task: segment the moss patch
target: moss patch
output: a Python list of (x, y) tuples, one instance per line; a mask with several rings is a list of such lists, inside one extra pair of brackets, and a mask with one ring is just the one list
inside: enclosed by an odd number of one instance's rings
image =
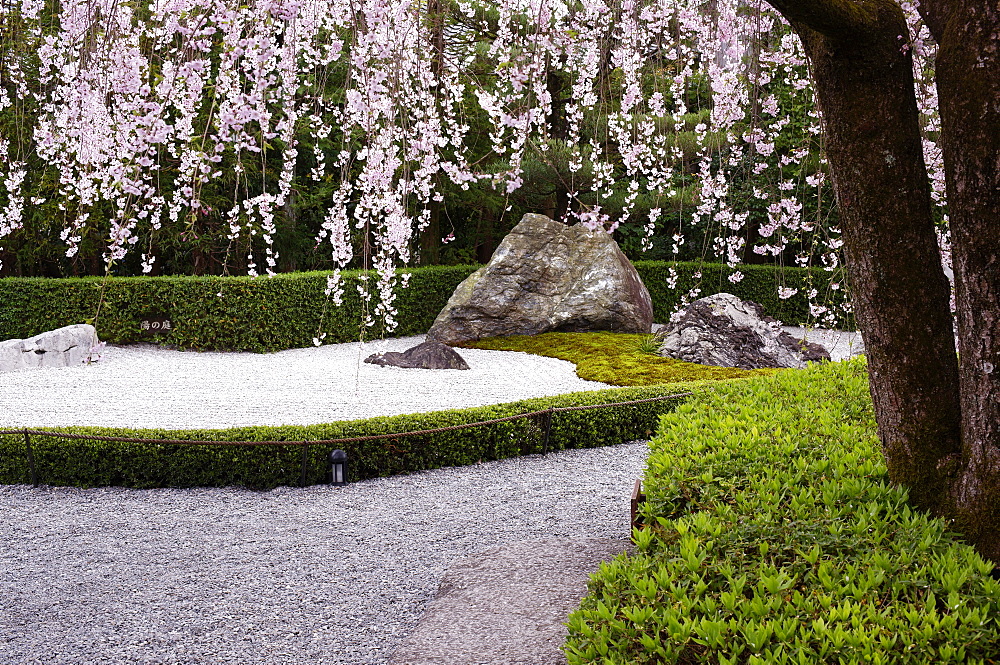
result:
[(566, 360), (576, 364), (576, 373), (580, 378), (620, 386), (643, 386), (670, 383), (741, 378), (775, 373), (774, 369), (748, 370), (701, 365), (645, 353), (640, 350), (648, 335), (602, 332), (582, 333), (547, 333), (531, 336), (516, 336), (488, 338), (463, 344), (464, 347), (492, 350), (518, 351)]

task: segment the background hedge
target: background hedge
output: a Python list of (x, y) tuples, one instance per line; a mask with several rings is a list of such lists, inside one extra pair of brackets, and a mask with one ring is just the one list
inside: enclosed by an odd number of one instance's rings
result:
[[(543, 452), (547, 450), (596, 447), (649, 438), (661, 415), (673, 409), (678, 400), (666, 400), (635, 405), (553, 413), (547, 446), (542, 435), (542, 424), (531, 418), (485, 426), (410, 437), (333, 445), (317, 444), (307, 449), (306, 485), (326, 482), (329, 454), (337, 447), (348, 452), (350, 481)], [(301, 446), (231, 446), (101, 442), (31, 435), (31, 443), (39, 482), (50, 485), (153, 487), (219, 486), (238, 485), (261, 489), (300, 484)], [(130, 438), (224, 441), (295, 441), (337, 439), (447, 427), (558, 407), (588, 405), (634, 400), (682, 392), (693, 384), (639, 388), (622, 388), (569, 394), (483, 407), (304, 426), (254, 427), (206, 430), (138, 430), (90, 427), (44, 428), (54, 432)], [(0, 484), (21, 484), (31, 482), (29, 459), (22, 433), (0, 435)]]
[[(324, 309), (327, 272), (278, 274), (273, 277), (123, 277), (99, 278), (0, 278), (0, 339), (25, 338), (48, 330), (93, 319), (103, 290), (103, 302), (96, 323), (100, 339), (116, 345), (152, 340), (141, 332), (140, 319), (157, 313), (172, 319), (173, 330), (155, 341), (187, 349), (267, 352), (311, 346), (322, 324), (326, 344), (358, 340), (362, 304), (357, 289), (360, 272), (345, 273), (344, 305), (337, 307), (331, 303)], [(399, 328), (393, 335), (401, 336), (425, 333), (453, 290), (474, 268), (470, 266), (434, 266), (413, 270), (409, 288), (398, 290)], [(370, 339), (377, 331), (368, 331), (365, 336)]]
[[(743, 299), (759, 303), (769, 315), (788, 325), (798, 325), (816, 318), (809, 316), (808, 292), (814, 288), (817, 293), (815, 301), (842, 312), (849, 299), (849, 292), (838, 273), (818, 268), (781, 267), (772, 265), (740, 265), (734, 270), (723, 264), (693, 263), (677, 263), (661, 261), (636, 261), (634, 265), (650, 292), (654, 308), (654, 321), (663, 323), (668, 321), (671, 314), (681, 302), (682, 297), (697, 289), (698, 293), (691, 300), (722, 292), (730, 293)], [(779, 299), (777, 290), (779, 286), (795, 289), (796, 294), (786, 299)], [(735, 283), (730, 282), (729, 277), (736, 269), (744, 275), (743, 279)], [(671, 267), (677, 272), (676, 288), (670, 288), (669, 281)], [(845, 329), (853, 328), (853, 318), (839, 324)]]
[[(324, 315), (326, 272), (280, 274), (273, 277), (125, 277), (95, 278), (0, 278), (0, 340), (30, 337), (44, 331), (93, 319), (101, 302), (97, 326), (100, 339), (113, 344), (125, 344), (152, 340), (140, 331), (140, 319), (159, 313), (173, 320), (173, 331), (154, 340), (184, 349), (268, 352), (310, 346), (318, 332), (326, 333), (324, 344), (358, 340), (362, 304), (356, 287), (363, 272), (345, 272), (345, 290), (343, 306), (326, 306)], [(734, 284), (727, 279), (730, 269), (723, 265), (642, 261), (635, 264), (652, 295), (656, 321), (665, 322), (684, 294), (697, 287), (702, 297), (722, 290), (761, 303), (770, 315), (792, 325), (807, 319), (808, 308), (804, 292), (812, 287), (842, 303), (845, 289), (834, 291), (829, 288), (831, 274), (820, 269), (778, 268), (771, 266), (742, 266), (744, 281)], [(412, 269), (409, 287), (400, 290), (397, 299), (399, 327), (392, 336), (425, 334), (459, 283), (477, 266), (433, 266)], [(796, 296), (782, 301), (776, 295), (778, 284), (800, 290)], [(677, 289), (670, 289), (666, 283), (672, 267), (678, 272)], [(370, 330), (365, 337), (378, 336), (378, 330)]]

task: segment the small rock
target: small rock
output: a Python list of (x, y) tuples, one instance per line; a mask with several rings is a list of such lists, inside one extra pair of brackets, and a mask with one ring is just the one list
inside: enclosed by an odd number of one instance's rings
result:
[(765, 315), (761, 306), (756, 303), (743, 301), (731, 294), (720, 293), (695, 301), (683, 310), (657, 335), (663, 338), (660, 355), (700, 364), (747, 369), (772, 368), (803, 368), (808, 361), (830, 360), (830, 355), (823, 346), (796, 339), (780, 328), (780, 322)]
[(13, 339), (0, 342), (0, 373), (25, 369), (79, 366), (91, 353), (91, 349), (99, 344), (96, 329), (89, 324), (76, 324), (45, 332), (28, 339)]
[(467, 370), (471, 368), (455, 350), (443, 343), (434, 341), (426, 341), (403, 352), (387, 352), (383, 354), (374, 354), (366, 358), (364, 362), (377, 365), (407, 368), (434, 369), (450, 369)]

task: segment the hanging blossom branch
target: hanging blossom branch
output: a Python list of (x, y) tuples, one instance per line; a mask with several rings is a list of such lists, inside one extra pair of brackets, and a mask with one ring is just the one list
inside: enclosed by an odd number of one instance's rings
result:
[[(730, 264), (734, 283), (746, 252), (805, 265), (818, 256), (825, 269), (838, 269), (840, 238), (822, 202), (830, 198), (821, 145), (821, 117), (814, 103), (801, 44), (780, 17), (755, 0), (625, 0), (457, 2), (446, 29), (454, 43), (435, 67), (432, 29), (421, 3), (390, 0), (155, 0), (147, 5), (106, 0), (65, 0), (54, 17), (43, 18), (41, 0), (22, 0), (16, 15), (24, 37), (0, 50), (0, 113), (27, 99), (40, 108), (39, 123), (23, 136), (0, 136), (0, 241), (22, 225), (29, 156), (36, 156), (56, 172), (68, 256), (74, 255), (99, 203), (110, 211), (104, 257), (108, 267), (165, 225), (194, 227), (211, 206), (202, 198), (209, 184), (232, 191), (223, 229), (232, 252), (245, 251), (246, 270), (255, 276), (261, 246), (265, 272), (272, 275), (278, 257), (273, 245), (276, 223), (294, 190), (297, 164), (310, 157), (310, 180), (335, 182), (318, 241), (328, 242), (335, 267), (326, 294), (338, 305), (344, 292), (339, 272), (354, 260), (376, 275), (360, 282), (361, 298), (371, 305), (362, 326), (395, 329), (396, 267), (409, 263), (412, 238), (429, 223), (429, 202), (439, 200), (446, 182), (464, 188), (490, 183), (506, 196), (523, 187), (527, 158), (556, 165), (570, 200), (565, 219), (608, 230), (639, 224), (647, 248), (670, 207), (684, 211), (671, 241), (675, 259), (690, 230), (706, 236), (705, 255)], [(939, 123), (929, 69), (935, 49), (909, 0), (902, 3), (911, 18), (910, 35), (900, 35), (900, 48), (912, 50), (936, 202), (944, 206), (940, 151), (931, 139)], [(469, 117), (477, 113), (487, 120), (492, 154), (476, 160), (499, 168), (470, 166)], [(835, 317), (810, 290), (812, 314), (828, 323)], [(690, 109), (692, 92), (705, 84), (712, 101)], [(147, 273), (156, 259), (150, 248), (141, 259)], [(308, 156), (298, 143), (306, 135), (314, 145)], [(779, 297), (791, 297), (795, 290), (781, 286)], [(553, 86), (565, 80), (567, 99)]]
[[(768, 203), (766, 223), (758, 223), (754, 252), (781, 255), (793, 239), (817, 231), (817, 224), (802, 220), (803, 189), (822, 187), (823, 172), (810, 175), (807, 183), (795, 182), (805, 160), (816, 151), (808, 146), (777, 148), (778, 142), (791, 143), (787, 112), (793, 103), (810, 109), (812, 104), (802, 46), (775, 14), (732, 0), (713, 2), (636, 2), (606, 3), (594, 0), (570, 7), (560, 2), (508, 3), (499, 9), (498, 29), (488, 51), (497, 65), (495, 88), (477, 90), (478, 99), (493, 121), (494, 152), (508, 157), (510, 167), (504, 174), (508, 193), (521, 186), (521, 168), (527, 147), (535, 145), (543, 157), (553, 143), (552, 100), (543, 80), (554, 71), (572, 81), (572, 95), (566, 106), (568, 170), (590, 189), (584, 194), (571, 181), (569, 195), (580, 204), (566, 216), (613, 232), (620, 224), (641, 222), (647, 247), (665, 205), (682, 197), (685, 177), (694, 176), (699, 199), (687, 223), (706, 228), (713, 256), (733, 266), (732, 282), (743, 278), (736, 268), (751, 234), (749, 205), (732, 186), (749, 175), (764, 186), (754, 188), (754, 199)], [(685, 97), (699, 79), (708, 81), (713, 101), (709, 115), (694, 125), (695, 149), (692, 165), (679, 139), (691, 115)], [(655, 199), (641, 221), (633, 219), (640, 195)], [(827, 242), (827, 264), (836, 267), (837, 233)], [(620, 199), (615, 220), (603, 211), (602, 200)], [(807, 121), (807, 138), (819, 133), (818, 115), (813, 111)], [(777, 81), (792, 94), (786, 100), (767, 90)], [(673, 237), (675, 256), (686, 239), (680, 231)], [(603, 132), (593, 130), (596, 115), (605, 119)], [(749, 51), (753, 36), (760, 35), (758, 53)]]
[[(453, 67), (435, 79), (426, 58), (427, 36), (416, 5), (374, 1), (263, 0), (246, 5), (228, 0), (165, 0), (138, 7), (109, 0), (69, 0), (60, 5), (53, 29), (40, 17), (41, 3), (24, 7), (28, 49), (3, 48), (4, 72), (14, 72), (15, 95), (30, 96), (41, 106), (41, 116), (33, 132), (35, 153), (58, 173), (60, 206), (68, 219), (62, 234), (68, 258), (75, 255), (94, 206), (105, 203), (112, 211), (104, 256), (108, 269), (138, 243), (141, 233), (153, 234), (165, 224), (188, 226), (193, 236), (196, 218), (208, 210), (201, 194), (210, 182), (230, 183), (232, 207), (224, 212), (230, 248), (245, 248), (249, 275), (258, 275), (254, 244), (263, 242), (265, 271), (272, 275), (278, 257), (273, 248), (275, 218), (291, 193), (301, 124), (309, 126), (321, 137), (340, 134), (345, 149), (331, 160), (318, 147), (313, 177), (321, 180), (329, 169), (340, 169), (341, 183), (333, 197), (323, 232), (333, 243), (333, 258), (341, 268), (352, 258), (351, 229), (363, 232), (365, 265), (378, 271), (374, 317), (394, 329), (395, 264), (408, 262), (410, 235), (427, 224), (426, 204), (433, 196), (433, 175), (442, 170), (459, 184), (471, 180), (461, 158), (443, 159), (443, 148), (460, 148), (465, 130), (456, 107), (464, 94)], [(9, 158), (7, 137), (3, 141), (5, 202), (0, 238), (20, 227), (24, 202), (18, 191), (26, 175), (23, 162)], [(304, 84), (328, 79), (331, 64), (343, 60), (350, 71), (342, 91)], [(276, 183), (259, 176), (268, 160), (274, 160), (275, 145), (280, 147)], [(19, 64), (35, 59), (36, 80), (20, 74)], [(151, 270), (155, 256), (143, 255), (143, 271)], [(336, 293), (340, 270), (333, 274), (328, 290)], [(4, 80), (2, 108), (12, 103)], [(413, 206), (426, 208), (414, 217)]]
[[(37, 52), (4, 50), (5, 65), (37, 58), (37, 86), (31, 87), (26, 76), (15, 77), (18, 93), (39, 103), (42, 114), (33, 133), (35, 153), (58, 173), (60, 207), (69, 219), (63, 234), (69, 256), (76, 254), (82, 231), (96, 203), (107, 204), (112, 212), (104, 256), (108, 269), (138, 243), (140, 228), (153, 233), (164, 224), (190, 224), (202, 209), (201, 188), (229, 171), (235, 175), (234, 207), (228, 212), (230, 239), (260, 235), (266, 247), (267, 273), (272, 274), (277, 256), (271, 250), (275, 211), (288, 196), (295, 157), (294, 131), (304, 101), (297, 95), (301, 75), (318, 61), (328, 62), (338, 53), (339, 43), (314, 44), (316, 33), (333, 27), (330, 5), (304, 5), (296, 0), (259, 2), (249, 6), (210, 0), (170, 0), (139, 7), (109, 0), (70, 0), (60, 3), (54, 30), (39, 16), (40, 4), (22, 8), (28, 46), (37, 45)], [(245, 176), (248, 157), (266, 154), (272, 139), (284, 144), (283, 165), (278, 183), (251, 184)], [(250, 274), (256, 274), (252, 246), (248, 242)], [(144, 271), (149, 272), (155, 257), (143, 256)]]
[[(464, 92), (453, 64), (447, 64), (440, 76), (435, 73), (429, 56), (431, 40), (417, 4), (369, 0), (351, 0), (347, 6), (352, 20), (345, 47), (349, 55), (349, 70), (342, 107), (323, 106), (344, 138), (344, 148), (331, 166), (341, 169), (341, 179), (324, 222), (319, 240), (330, 241), (337, 268), (328, 281), (326, 293), (339, 303), (343, 291), (339, 272), (354, 256), (352, 229), (361, 233), (362, 266), (376, 270), (375, 284), (363, 275), (358, 287), (363, 303), (375, 305), (364, 310), (363, 330), (381, 320), (384, 332), (391, 332), (398, 324), (393, 304), (397, 285), (404, 285), (408, 275), (396, 276), (396, 266), (409, 263), (411, 238), (429, 224), (429, 202), (442, 196), (435, 189), (435, 175), (442, 171), (461, 186), (474, 179), (461, 157), (466, 126), (461, 122), (459, 105)], [(457, 157), (448, 158), (444, 152), (449, 146)], [(353, 152), (347, 138), (356, 136)]]
[[(822, 126), (809, 81), (808, 65), (800, 42), (780, 16), (760, 3), (734, 0), (606, 3), (592, 0), (580, 3), (507, 3), (500, 10), (499, 30), (489, 49), (497, 67), (498, 88), (476, 92), (494, 122), (494, 151), (511, 156), (505, 182), (509, 192), (521, 185), (520, 170), (527, 147), (534, 146), (543, 155), (553, 143), (552, 100), (539, 82), (554, 70), (572, 81), (572, 95), (567, 105), (569, 172), (589, 174), (589, 193), (569, 189), (580, 205), (567, 216), (611, 230), (622, 224), (642, 223), (647, 243), (666, 204), (682, 196), (685, 176), (694, 175), (697, 201), (686, 222), (691, 228), (703, 227), (712, 257), (729, 264), (733, 283), (743, 278), (737, 267), (748, 251), (780, 261), (790, 252), (796, 266), (819, 264), (831, 272), (840, 269), (842, 239), (831, 214), (832, 198), (822, 151)], [(912, 48), (927, 136), (925, 147), (935, 190), (935, 200), (944, 203), (940, 151), (931, 139), (938, 121), (930, 68), (935, 50), (911, 2), (903, 5), (911, 20), (911, 35), (900, 35), (901, 49)], [(693, 173), (678, 139), (690, 116), (685, 96), (701, 79), (708, 82), (712, 99), (710, 114), (694, 126), (695, 146)], [(806, 287), (811, 315), (824, 324), (834, 324), (839, 314), (823, 303), (826, 295)], [(640, 194), (658, 201), (643, 210), (644, 218), (634, 218)], [(603, 213), (602, 200), (619, 199), (616, 219)], [(680, 230), (673, 238), (675, 257), (686, 238)], [(605, 118), (604, 133), (593, 130), (595, 115)], [(788, 299), (797, 291), (780, 285), (778, 295)]]

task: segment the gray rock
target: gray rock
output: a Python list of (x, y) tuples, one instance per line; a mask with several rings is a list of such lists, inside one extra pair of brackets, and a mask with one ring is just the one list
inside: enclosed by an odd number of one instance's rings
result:
[(808, 361), (830, 360), (830, 355), (823, 346), (796, 339), (781, 329), (779, 321), (765, 315), (760, 304), (743, 301), (731, 294), (720, 293), (695, 301), (682, 311), (658, 334), (663, 340), (660, 349), (660, 355), (701, 364), (748, 369), (775, 367), (784, 368), (803, 368)]
[(5, 372), (28, 369), (79, 366), (91, 353), (91, 349), (99, 343), (95, 327), (87, 324), (77, 324), (45, 332), (28, 339), (13, 339), (0, 342), (0, 372)]
[(426, 341), (403, 352), (387, 352), (383, 354), (372, 354), (363, 362), (384, 366), (390, 366), (406, 368), (435, 369), (450, 369), (467, 370), (471, 368), (455, 350), (443, 343), (434, 341)]
[(460, 284), (428, 332), (427, 338), (449, 344), (495, 336), (530, 335), (553, 331), (612, 331), (648, 334), (652, 323), (652, 303), (649, 293), (635, 269), (610, 235), (602, 231), (592, 231), (581, 225), (567, 226), (537, 214), (526, 214), (500, 244), (490, 261)]

